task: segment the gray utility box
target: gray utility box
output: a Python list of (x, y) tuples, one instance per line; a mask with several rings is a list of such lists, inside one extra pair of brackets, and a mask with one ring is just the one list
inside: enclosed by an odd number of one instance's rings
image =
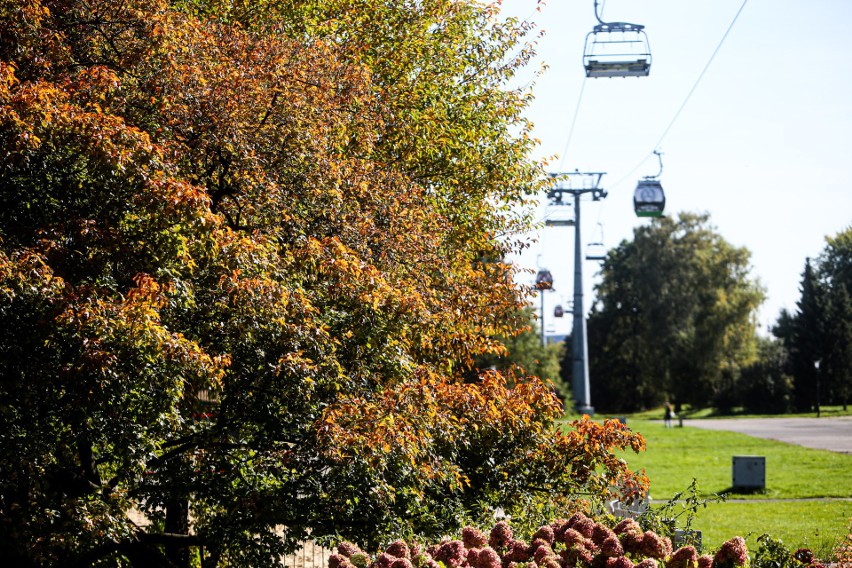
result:
[(763, 456), (733, 456), (733, 480), (732, 485), (734, 489), (765, 489), (766, 485), (766, 458)]
[(699, 550), (703, 549), (702, 540), (702, 531), (698, 530), (692, 530), (676, 529), (674, 536), (674, 546), (677, 548), (688, 545), (693, 545)]

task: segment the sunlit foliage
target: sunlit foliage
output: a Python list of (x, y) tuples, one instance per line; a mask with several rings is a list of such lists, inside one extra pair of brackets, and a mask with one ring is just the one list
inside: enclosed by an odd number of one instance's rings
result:
[(529, 126), (521, 116), (529, 93), (506, 86), (530, 54), (527, 23), (500, 21), (497, 7), (467, 1), (246, 3), (89, 0), (5, 0), (0, 3), (0, 543), (0, 559), (11, 565), (247, 566), (271, 565), (306, 536), (339, 535), (373, 543), (394, 534), (436, 534), (498, 506), (517, 512), (635, 488), (644, 481), (610, 453), (615, 448), (643, 449), (642, 438), (614, 424), (583, 422), (564, 435), (555, 422), (562, 411), (549, 386), (532, 377), (474, 372), (475, 357), (504, 351), (499, 339), (521, 329), (524, 292), (513, 284), (514, 268), (500, 261), (518, 245), (511, 236), (528, 222), (520, 207), (542, 184), (541, 166), (530, 161)]

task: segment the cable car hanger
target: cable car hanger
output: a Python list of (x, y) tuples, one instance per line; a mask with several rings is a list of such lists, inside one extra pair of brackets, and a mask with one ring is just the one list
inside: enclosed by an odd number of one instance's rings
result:
[(603, 224), (598, 221), (599, 235), (599, 239), (596, 241), (587, 243), (585, 260), (600, 261), (606, 260), (607, 254), (603, 236)]
[(595, 17), (599, 23), (587, 34), (583, 58), (583, 62), (587, 77), (597, 78), (604, 77), (640, 77), (649, 75), (651, 63), (651, 55), (649, 43), (643, 25), (624, 22), (604, 22), (598, 12), (599, 0), (594, 0)]
[(638, 217), (662, 217), (665, 206), (666, 198), (661, 184), (658, 178), (662, 175), (663, 167), (661, 156), (663, 154), (657, 150), (653, 150), (659, 161), (659, 171), (656, 175), (643, 177), (637, 184), (634, 194), (634, 211)]

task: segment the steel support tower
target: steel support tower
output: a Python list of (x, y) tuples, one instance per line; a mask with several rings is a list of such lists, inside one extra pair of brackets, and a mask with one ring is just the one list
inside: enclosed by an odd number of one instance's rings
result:
[(567, 205), (566, 194), (573, 197), (574, 216), (573, 223), (575, 236), (574, 243), (574, 284), (572, 346), (572, 368), (571, 381), (576, 411), (584, 414), (593, 414), (595, 409), (591, 406), (585, 312), (583, 298), (583, 259), (581, 232), (581, 197), (588, 193), (595, 202), (606, 197), (607, 193), (600, 185), (601, 177), (606, 174), (599, 172), (576, 172), (551, 174), (553, 184), (547, 195), (549, 208)]

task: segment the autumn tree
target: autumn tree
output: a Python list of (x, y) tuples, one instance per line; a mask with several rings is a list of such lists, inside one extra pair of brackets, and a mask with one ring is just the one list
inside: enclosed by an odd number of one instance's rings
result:
[(513, 268), (500, 261), (515, 247), (511, 235), (527, 222), (519, 206), (543, 184), (542, 168), (527, 158), (534, 143), (522, 114), (529, 94), (505, 86), (531, 53), (523, 41), (528, 25), (499, 19), (498, 8), (468, 1), (247, 3), (81, 0), (3, 0), (0, 4), (0, 562), (6, 565), (265, 566), (306, 537), (350, 538), (374, 545), (400, 534), (439, 535), (500, 505), (518, 518), (642, 484), (612, 450), (643, 447), (642, 439), (615, 423), (578, 422), (564, 434), (555, 422), (562, 411), (549, 386), (532, 376), (473, 371), (476, 357), (505, 350), (502, 340), (522, 330), (524, 293), (513, 284)]
[(719, 402), (721, 396), (732, 391), (739, 370), (755, 356), (755, 311), (764, 298), (761, 288), (750, 273), (749, 254), (746, 249), (732, 246), (710, 224), (707, 214), (682, 213), (676, 218), (662, 218), (636, 228), (632, 240), (625, 240), (609, 254), (602, 267), (602, 279), (596, 288), (598, 298), (589, 317), (589, 353), (595, 403), (600, 409), (631, 410), (656, 406), (667, 400), (702, 407)]

